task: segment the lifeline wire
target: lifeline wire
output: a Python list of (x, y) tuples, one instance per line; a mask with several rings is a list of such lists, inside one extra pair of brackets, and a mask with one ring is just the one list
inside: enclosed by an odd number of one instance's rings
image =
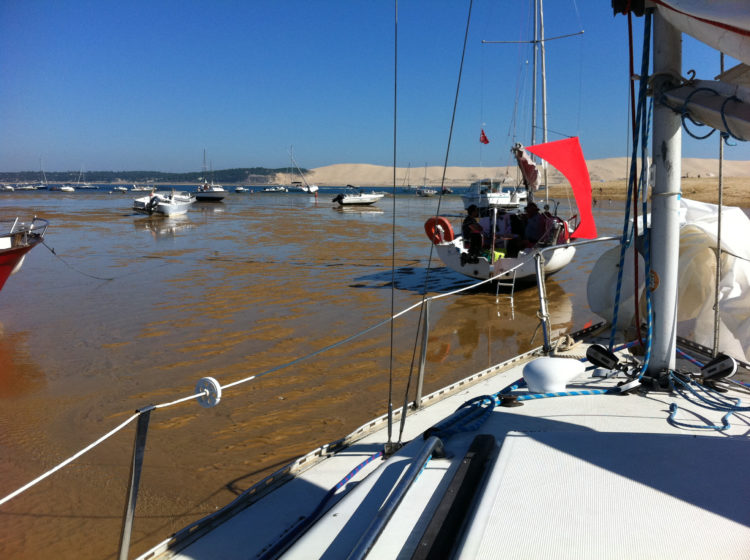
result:
[[(395, 0), (394, 5), (395, 10), (394, 17), (394, 97), (393, 138), (393, 189), (392, 232), (392, 255), (391, 278), (391, 316), (393, 316), (395, 307), (395, 238), (396, 206), (396, 180), (397, 158), (397, 107), (398, 33), (398, 0)], [(392, 321), (390, 327), (389, 372), (388, 401), (388, 412), (387, 445), (391, 445), (392, 435), (392, 418), (393, 406), (392, 402), (393, 388), (393, 339), (394, 327)]]
[(122, 423), (64, 461), (0, 500), (0, 505), (4, 504), (45, 479), (83, 455), (123, 429), (134, 420), (140, 416), (141, 412), (160, 408), (164, 408), (202, 397), (208, 393), (204, 391), (177, 400), (148, 407), (138, 411)]
[[(454, 126), (458, 100), (460, 91), (461, 80), (470, 26), (473, 0), (470, 0), (464, 39), (455, 95), (452, 115), (441, 181), (441, 188), (435, 215), (435, 219), (438, 217), (445, 187), (445, 180)], [(398, 441), (401, 442), (405, 426), (406, 414), (408, 403), (408, 393), (411, 385), (417, 341), (415, 340), (411, 365), (405, 393), (403, 408), (403, 412), (400, 424)], [(429, 253), (427, 271), (425, 275), (425, 279), (419, 318), (421, 322), (426, 297), (429, 274), (435, 244), (431, 242)], [(426, 331), (422, 336), (426, 336)]]

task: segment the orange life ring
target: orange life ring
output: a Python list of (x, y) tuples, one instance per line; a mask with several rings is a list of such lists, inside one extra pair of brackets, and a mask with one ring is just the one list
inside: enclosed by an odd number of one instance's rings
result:
[[(434, 244), (438, 244), (442, 242), (449, 242), (454, 240), (454, 233), (450, 223), (445, 217), (431, 217), (426, 221), (424, 226), (427, 236)], [(441, 232), (438, 228), (439, 228), (443, 231)]]

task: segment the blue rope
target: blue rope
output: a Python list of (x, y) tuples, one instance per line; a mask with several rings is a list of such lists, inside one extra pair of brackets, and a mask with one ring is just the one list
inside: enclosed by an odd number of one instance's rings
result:
[[(726, 120), (725, 109), (726, 104), (730, 101), (735, 101), (741, 103), (741, 100), (735, 96), (733, 96), (728, 98), (722, 103), (721, 112), (722, 121), (724, 125), (728, 135), (740, 141), (746, 141), (746, 139), (732, 133)], [(728, 137), (724, 137), (727, 144)]]
[(455, 413), (442, 422), (437, 424), (428, 430), (429, 435), (434, 435), (442, 439), (446, 439), (455, 434), (464, 431), (473, 431), (483, 424), (487, 420), (494, 409), (495, 403), (493, 396), (483, 395), (471, 399), (465, 402), (457, 409)]
[(521, 378), (510, 385), (506, 387), (494, 395), (495, 398), (499, 395), (507, 394), (522, 387), (526, 387), (527, 385), (526, 381), (522, 378)]
[[(737, 402), (732, 402), (717, 391), (706, 386), (694, 383), (694, 382), (687, 383), (678, 376), (672, 373), (669, 378), (682, 388), (685, 389), (691, 394), (704, 403), (706, 405), (702, 405), (698, 402), (693, 401), (696, 405), (715, 410), (724, 411), (750, 411), (750, 407), (740, 407), (740, 399), (731, 399)], [(702, 396), (698, 390), (699, 390), (707, 396)], [(691, 386), (696, 385), (698, 391)]]
[[(717, 95), (719, 94), (711, 88), (703, 87), (701, 88), (697, 88), (688, 95), (683, 104), (678, 111), (681, 115), (682, 125), (685, 131), (693, 138), (700, 140), (710, 137), (716, 130), (712, 128), (705, 136), (699, 136), (691, 132), (686, 125), (685, 120), (687, 117), (695, 126), (708, 126), (703, 123), (698, 122), (693, 119), (687, 107), (688, 104), (692, 96), (697, 93), (703, 91), (707, 91)], [(724, 117), (722, 105), (722, 120)]]
[[(647, 194), (648, 176), (646, 166), (642, 165), (640, 186), (641, 190), (642, 214), (644, 218), (643, 247), (645, 268), (644, 273), (647, 310), (647, 336), (645, 353), (643, 362), (638, 379), (642, 378), (647, 370), (651, 356), (653, 336), (653, 318), (652, 291), (650, 288), (651, 278), (651, 229), (645, 226), (646, 218), (648, 211), (648, 198)], [(642, 134), (642, 162), (647, 161), (646, 156), (646, 148), (649, 131), (647, 124), (643, 127)], [(649, 105), (647, 123), (650, 122), (653, 108), (653, 102)]]
[(636, 181), (637, 157), (638, 145), (639, 139), (636, 131), (642, 128), (641, 124), (646, 103), (647, 83), (650, 49), (651, 15), (647, 10), (644, 28), (643, 49), (640, 83), (636, 114), (636, 128), (633, 132), (632, 156), (628, 185), (628, 190), (626, 202), (626, 210), (623, 225), (615, 299), (613, 311), (612, 329), (610, 334), (609, 349), (613, 348), (615, 339), (622, 285), (622, 274), (624, 266), (625, 252), (632, 242), (633, 232), (633, 226), (629, 228), (630, 212), (630, 202)]
[(592, 390), (576, 390), (559, 392), (537, 393), (531, 393), (518, 395), (516, 400), (520, 401), (569, 396), (597, 395), (602, 394), (616, 394), (618, 391), (611, 389), (594, 389)]
[[(682, 106), (673, 110), (680, 114), (683, 127), (690, 137), (700, 140), (710, 137), (717, 129), (713, 128), (706, 134), (702, 136), (692, 133), (687, 126), (685, 120), (687, 118), (695, 125), (700, 127), (709, 125), (697, 121), (693, 119), (687, 106), (692, 96), (699, 92), (704, 91), (719, 95), (717, 91), (708, 87), (701, 87), (693, 90), (686, 98)], [(747, 141), (747, 139), (741, 137), (733, 132), (730, 128), (726, 119), (726, 105), (732, 101), (742, 104), (742, 100), (734, 95), (725, 99), (722, 103), (720, 111), (722, 122), (726, 131), (720, 134), (727, 145), (732, 145), (727, 141), (730, 137), (740, 141)]]
[(676, 350), (677, 353), (698, 367), (701, 368), (705, 365), (704, 364), (686, 353), (678, 348)]
[(727, 412), (722, 418), (722, 426), (714, 424), (703, 425), (691, 424), (677, 421), (676, 417), (679, 407), (675, 402), (670, 405), (670, 414), (668, 418), (669, 423), (677, 427), (683, 427), (697, 429), (713, 429), (719, 431), (727, 431), (730, 427), (729, 418), (733, 413), (734, 411)]

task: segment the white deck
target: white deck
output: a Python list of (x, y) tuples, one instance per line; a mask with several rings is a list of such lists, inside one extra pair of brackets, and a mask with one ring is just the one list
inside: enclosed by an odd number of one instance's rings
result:
[[(472, 526), (457, 556), (464, 558), (681, 558), (747, 558), (750, 546), (750, 487), (745, 480), (750, 457), (749, 421), (747, 413), (734, 413), (729, 431), (676, 428), (667, 422), (671, 402), (679, 403), (678, 419), (692, 424), (721, 423), (722, 413), (699, 408), (678, 396), (652, 392), (645, 395), (582, 395), (525, 401), (522, 407), (496, 407), (478, 431), (459, 434), (444, 440), (450, 459), (430, 459), (371, 550), (370, 558), (411, 557), (444, 492), (476, 434), (493, 434), (497, 453), (491, 462), (481, 501), (475, 507)], [(496, 393), (522, 376), (520, 363), (409, 416), (403, 439), (412, 441), (386, 463), (379, 459), (372, 462), (351, 480), (339, 494), (346, 495), (323, 515), (322, 519), (287, 551), (284, 558), (346, 558), (423, 445), (421, 434), (473, 396)], [(312, 512), (327, 492), (364, 459), (383, 448), (385, 430), (380, 429), (306, 471), (181, 550), (177, 558), (255, 558), (301, 518)], [(588, 377), (573, 384), (591, 388), (608, 388), (615, 381)]]

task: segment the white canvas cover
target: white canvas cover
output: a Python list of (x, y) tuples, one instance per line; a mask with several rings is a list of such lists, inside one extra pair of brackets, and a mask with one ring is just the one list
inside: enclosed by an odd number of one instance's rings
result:
[[(714, 311), (714, 301), (716, 266), (715, 250), (718, 237), (718, 205), (682, 199), (681, 205), (686, 211), (686, 223), (680, 230), (680, 248), (678, 296), (678, 334), (708, 347), (713, 347)], [(719, 287), (720, 330), (719, 350), (750, 362), (750, 255), (750, 220), (739, 207), (722, 207), (721, 277)]]
[[(715, 286), (716, 282), (716, 263), (715, 250), (718, 238), (718, 205), (682, 199), (680, 213), (682, 222), (680, 233), (677, 334), (707, 347), (713, 348)], [(723, 206), (722, 215), (722, 252), (719, 298), (720, 319), (719, 328), (719, 350), (742, 360), (750, 361), (750, 243), (750, 220), (740, 208)], [(587, 294), (590, 310), (612, 322), (620, 248), (616, 247), (605, 252), (597, 261), (589, 278)], [(632, 249), (626, 256), (617, 328), (624, 331), (634, 326)], [(641, 260), (640, 269), (639, 308), (642, 324), (645, 320), (646, 306), (642, 277), (644, 268)]]

